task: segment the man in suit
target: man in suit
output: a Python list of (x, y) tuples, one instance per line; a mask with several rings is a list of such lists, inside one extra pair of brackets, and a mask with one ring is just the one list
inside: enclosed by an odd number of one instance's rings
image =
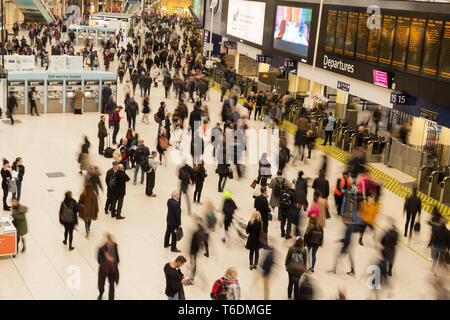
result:
[[(171, 193), (171, 198), (167, 202), (168, 211), (166, 220), (167, 222), (167, 227), (164, 240), (164, 248), (171, 246), (171, 252), (181, 252), (176, 247), (176, 235), (175, 231), (181, 226), (181, 208), (179, 199), (180, 195), (176, 190)], [(169, 244), (169, 239), (171, 236), (171, 244)]]
[(105, 181), (105, 183), (107, 187), (107, 199), (105, 205), (105, 214), (108, 214), (108, 211), (111, 211), (112, 207), (113, 194), (113, 190), (110, 187), (110, 181), (111, 177), (117, 172), (120, 162), (114, 161), (112, 163), (113, 167), (108, 170), (106, 174)]
[(125, 194), (126, 194), (126, 182), (130, 180), (127, 174), (125, 173), (123, 164), (119, 164), (118, 169), (115, 174), (115, 183), (112, 190), (113, 196), (112, 204), (111, 217), (114, 218), (114, 217), (118, 220), (126, 218), (122, 216), (121, 217), (121, 213)]
[(254, 206), (256, 210), (260, 212), (262, 218), (263, 226), (263, 230), (266, 234), (268, 231), (268, 227), (270, 210), (268, 201), (267, 196), (268, 192), (266, 186), (262, 187), (261, 188), (261, 194), (255, 198)]
[(106, 138), (108, 134), (105, 123), (105, 116), (103, 115), (101, 115), (100, 120), (98, 124), (98, 129), (99, 147), (99, 154), (102, 155), (103, 155), (104, 148), (105, 142), (105, 136)]

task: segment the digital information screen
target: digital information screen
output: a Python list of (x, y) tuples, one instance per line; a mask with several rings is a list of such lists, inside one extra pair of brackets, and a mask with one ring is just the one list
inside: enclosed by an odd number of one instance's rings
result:
[(367, 19), (369, 18), (369, 14), (365, 13), (361, 13), (359, 14), (358, 23), (358, 30), (356, 48), (356, 58), (363, 59), (367, 58), (366, 57), (368, 41), (368, 36)]
[(421, 66), (421, 62), (423, 45), (426, 22), (426, 19), (422, 18), (412, 18), (411, 29), (408, 48), (408, 54), (407, 58), (406, 71), (417, 74), (419, 73)]
[(392, 61), (392, 65), (399, 68), (403, 69), (405, 67), (406, 61), (407, 50), (409, 38), (411, 21), (411, 17), (401, 17), (401, 16), (397, 18), (397, 22), (395, 34), (394, 48), (393, 52)]
[[(381, 36), (381, 31), (382, 30), (373, 28), (369, 30), (368, 39), (368, 43), (367, 54), (366, 59), (370, 61), (376, 62), (378, 61), (378, 57), (379, 47)], [(380, 22), (382, 17), (383, 16), (379, 16)]]
[(397, 20), (396, 16), (386, 15), (383, 18), (380, 47), (379, 52), (379, 62), (385, 64), (390, 65), (392, 60), (392, 56), (394, 36), (396, 21)]
[(433, 20), (429, 19), (427, 25), (425, 33), (425, 38), (421, 75), (426, 76), (435, 77), (437, 73), (437, 65), (439, 54), (439, 50), (443, 28), (444, 22), (441, 20)]
[(337, 14), (337, 10), (334, 10), (330, 9), (329, 11), (328, 9), (327, 24), (326, 34), (325, 45), (325, 50), (331, 52), (334, 50), (335, 37), (336, 29)]
[(262, 45), (264, 24), (265, 8), (265, 3), (261, 2), (238, 0), (229, 0), (227, 23), (227, 34), (240, 38), (259, 45)]
[(439, 61), (439, 64), (438, 79), (443, 80), (450, 81), (450, 21), (446, 21), (444, 27), (441, 43), (441, 49)]
[(274, 48), (301, 56), (307, 58), (308, 52), (310, 34), (310, 30), (312, 14), (312, 9), (308, 8), (303, 8), (283, 6), (277, 6), (277, 10), (274, 35)]
[(336, 32), (335, 37), (335, 43), (334, 52), (339, 54), (343, 54), (344, 50), (345, 41), (346, 29), (348, 12), (346, 11), (338, 11), (337, 20)]
[(354, 57), (355, 51), (356, 38), (358, 25), (358, 12), (354, 12), (350, 11), (348, 14), (346, 33), (345, 40), (344, 50), (344, 54), (348, 56)]

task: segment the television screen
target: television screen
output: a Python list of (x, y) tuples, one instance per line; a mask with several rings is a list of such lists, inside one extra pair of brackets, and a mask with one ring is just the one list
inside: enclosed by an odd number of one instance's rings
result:
[(373, 81), (375, 85), (378, 85), (383, 87), (388, 88), (388, 74), (385, 72), (377, 70), (373, 70)]
[(236, 0), (229, 0), (227, 23), (227, 34), (262, 46), (264, 25), (265, 7), (265, 3), (263, 2)]
[(295, 54), (303, 57), (307, 57), (308, 51), (310, 32), (312, 12), (312, 9), (308, 8), (304, 8), (284, 6), (277, 6), (277, 10), (276, 17), (274, 35), (274, 48), (283, 51)]

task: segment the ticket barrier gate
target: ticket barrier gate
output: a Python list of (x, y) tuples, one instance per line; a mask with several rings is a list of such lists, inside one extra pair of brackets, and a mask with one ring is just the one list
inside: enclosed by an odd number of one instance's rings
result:
[(25, 101), (28, 97), (25, 93), (25, 82), (23, 81), (10, 81), (8, 84), (8, 95), (12, 93), (16, 97), (17, 105), (18, 103), (18, 108), (14, 110), (14, 113), (20, 114), (24, 114), (25, 112)]
[(375, 139), (373, 139), (369, 141), (367, 147), (366, 158), (368, 162), (384, 162), (384, 150), (386, 146), (386, 141), (384, 141), (384, 137), (378, 137)]
[(350, 150), (350, 146), (352, 139), (353, 131), (350, 129), (346, 129), (345, 131), (344, 129), (344, 133), (342, 141), (341, 149), (345, 151), (349, 151)]
[[(30, 90), (34, 87), (36, 88), (37, 94), (38, 99), (35, 100), (37, 110), (39, 114), (43, 114), (44, 112), (44, 101), (45, 97), (44, 88), (44, 81), (29, 81), (28, 86), (28, 90)], [(30, 112), (31, 108), (31, 103), (32, 102), (28, 101), (28, 112)]]
[(431, 174), (433, 170), (432, 171), (432, 167), (426, 166), (424, 166), (420, 168), (417, 185), (418, 186), (418, 190), (423, 193), (427, 193), (428, 191), (428, 178)]
[(347, 131), (348, 125), (345, 123), (341, 123), (338, 129), (337, 128), (336, 139), (336, 146), (342, 146), (342, 142), (344, 138), (344, 133), (346, 129)]
[(65, 112), (74, 112), (75, 94), (75, 92), (80, 88), (81, 90), (82, 86), (81, 81), (67, 81), (66, 86), (66, 105)]
[(440, 196), (439, 201), (442, 203), (446, 204), (450, 204), (450, 176), (447, 175), (440, 183), (440, 188), (441, 188), (440, 192)]
[(49, 81), (48, 83), (47, 104), (47, 113), (61, 113), (63, 109), (63, 81)]
[(85, 88), (84, 93), (85, 91), (84, 106), (84, 112), (98, 112), (99, 102), (99, 81), (86, 81), (85, 84)]
[(353, 132), (351, 136), (351, 137), (349, 145), (349, 153), (352, 153), (356, 146), (356, 140), (357, 136), (356, 133)]
[(443, 180), (445, 172), (442, 166), (439, 170), (433, 171), (431, 173), (427, 178), (428, 185), (427, 194), (430, 197), (435, 199), (439, 199), (440, 195), (440, 182)]

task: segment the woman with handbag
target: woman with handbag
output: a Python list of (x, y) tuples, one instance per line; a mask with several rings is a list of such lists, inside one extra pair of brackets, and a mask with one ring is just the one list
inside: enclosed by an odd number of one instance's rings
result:
[(258, 262), (259, 258), (259, 250), (264, 239), (262, 239), (264, 236), (262, 221), (261, 214), (256, 210), (252, 215), (250, 219), (246, 228), (246, 232), (248, 235), (247, 242), (245, 248), (249, 250), (249, 254), (250, 270), (257, 269)]
[(82, 208), (77, 202), (73, 199), (71, 190), (65, 193), (65, 198), (61, 204), (59, 212), (59, 221), (64, 227), (64, 237), (63, 244), (66, 245), (67, 243), (67, 239), (69, 236), (69, 249), (70, 251), (74, 249), (72, 245), (73, 237), (73, 231), (76, 225), (78, 224), (77, 213), (81, 212)]
[(5, 159), (3, 159), (3, 166), (1, 170), (2, 183), (3, 197), (3, 210), (6, 211), (10, 211), (11, 209), (12, 208), (7, 205), (7, 200), (8, 194), (13, 187), (12, 183), (16, 183), (12, 180), (12, 170), (10, 166), (9, 161)]
[(323, 239), (323, 230), (322, 226), (318, 222), (317, 215), (312, 215), (309, 220), (307, 228), (304, 237), (308, 252), (308, 255), (312, 250), (311, 261), (311, 267), (307, 270), (314, 273), (314, 269), (316, 261), (316, 255), (318, 248), (322, 245)]
[(289, 276), (288, 291), (288, 299), (292, 299), (292, 289), (294, 289), (294, 299), (298, 300), (299, 288), (299, 283), (300, 279), (306, 268), (307, 264), (307, 253), (304, 247), (304, 242), (301, 237), (297, 237), (294, 245), (289, 248), (285, 261), (285, 266)]
[(88, 238), (90, 230), (91, 221), (97, 219), (99, 207), (98, 209), (98, 199), (97, 195), (94, 190), (93, 185), (89, 182), (85, 184), (83, 193), (80, 196), (78, 203), (83, 206), (83, 210), (80, 212), (79, 217), (85, 221), (86, 238)]

